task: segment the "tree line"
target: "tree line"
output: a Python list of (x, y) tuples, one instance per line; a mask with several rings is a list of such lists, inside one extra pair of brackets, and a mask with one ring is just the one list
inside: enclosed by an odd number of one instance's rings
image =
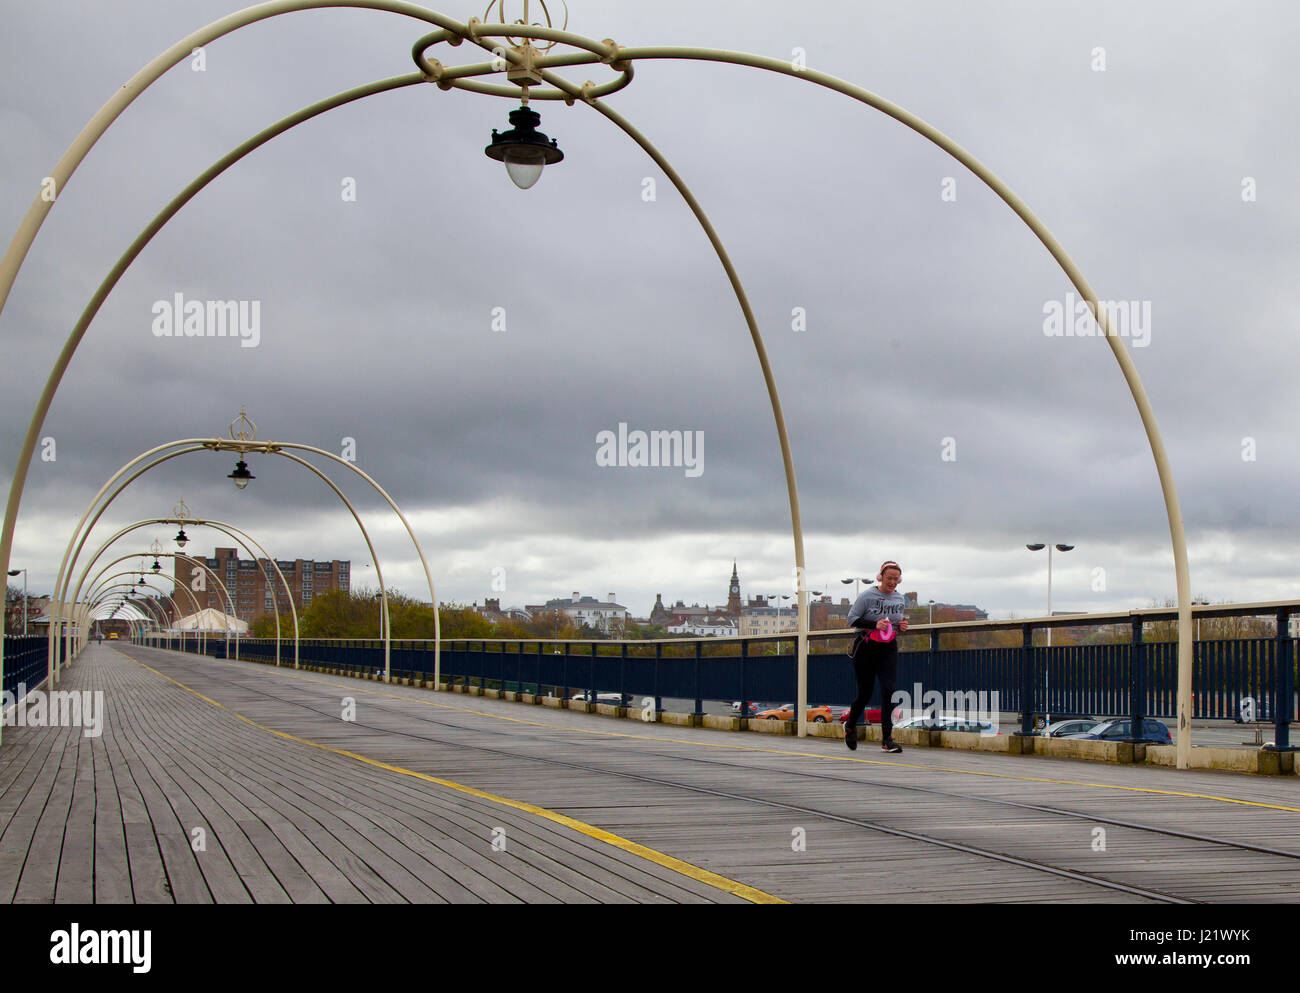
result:
[[(527, 621), (509, 619), (492, 622), (467, 605), (453, 603), (440, 605), (438, 616), (443, 640), (503, 639), (510, 640), (648, 640), (673, 638), (662, 625), (642, 625), (630, 620), (617, 622), (607, 631), (576, 623), (560, 610), (540, 612)], [(317, 595), (299, 614), (300, 637), (315, 639), (380, 639), (380, 598), (374, 589), (363, 588), (351, 591), (330, 590)], [(392, 638), (403, 640), (423, 640), (435, 637), (433, 607), (399, 591), (388, 591)], [(1277, 622), (1271, 617), (1231, 617), (1201, 619), (1199, 637), (1204, 640), (1274, 637)], [(1132, 636), (1127, 624), (1082, 625), (1053, 629), (1052, 644), (1056, 646), (1127, 643)], [(941, 634), (940, 650), (1021, 647), (1022, 636), (1018, 628), (998, 631), (957, 631)], [(1149, 622), (1144, 627), (1145, 642), (1176, 641), (1176, 620)], [(844, 653), (849, 646), (849, 636), (809, 639), (810, 654)], [(924, 651), (929, 647), (929, 633), (904, 634), (900, 639), (900, 651)], [(251, 624), (251, 637), (275, 637), (275, 617), (269, 614)], [(739, 654), (736, 642), (720, 642), (716, 645), (704, 644), (702, 654), (708, 657)], [(916, 625), (929, 622), (928, 606), (908, 610), (909, 623)], [(749, 654), (776, 654), (777, 641), (753, 643)], [(280, 619), (282, 636), (292, 636), (292, 617), (286, 613)], [(786, 654), (794, 652), (794, 634), (783, 635), (781, 649)], [(1034, 645), (1046, 645), (1046, 630), (1035, 631)], [(936, 609), (935, 623), (955, 619)], [(1151, 603), (1152, 607), (1173, 608), (1175, 602)]]

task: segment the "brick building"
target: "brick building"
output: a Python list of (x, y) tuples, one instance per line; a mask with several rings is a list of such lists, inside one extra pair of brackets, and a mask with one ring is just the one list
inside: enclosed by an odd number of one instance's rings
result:
[[(289, 613), (289, 606), (284, 587), (269, 560), (260, 560), (272, 582), (270, 587), (257, 560), (240, 559), (236, 548), (214, 548), (213, 557), (205, 558), (206, 565), (218, 575), (236, 602), (236, 617), (251, 622), (275, 612)], [(296, 609), (301, 611), (310, 605), (315, 596), (330, 590), (350, 591), (350, 561), (297, 560), (274, 560), (288, 584)], [(193, 590), (202, 606), (225, 612), (226, 602), (219, 585), (204, 572), (205, 590)], [(193, 589), (195, 565), (177, 557), (174, 561), (176, 580)]]

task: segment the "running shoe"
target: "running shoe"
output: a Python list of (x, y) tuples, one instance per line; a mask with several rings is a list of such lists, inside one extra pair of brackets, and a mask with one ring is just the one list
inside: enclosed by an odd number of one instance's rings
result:
[(845, 743), (849, 750), (856, 750), (858, 745), (856, 727), (852, 726), (846, 726), (844, 730), (845, 734)]
[(892, 739), (887, 739), (882, 742), (882, 751), (893, 753), (901, 753), (902, 751), (901, 747), (895, 743)]

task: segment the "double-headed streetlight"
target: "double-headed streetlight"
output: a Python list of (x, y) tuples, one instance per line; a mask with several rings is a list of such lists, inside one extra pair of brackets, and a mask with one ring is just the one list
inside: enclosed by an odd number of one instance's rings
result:
[(842, 584), (846, 584), (853, 583), (855, 587), (855, 602), (859, 594), (859, 583), (866, 583), (870, 584), (872, 580), (865, 578), (849, 577), (840, 580)]
[[(1063, 553), (1073, 550), (1076, 546), (1058, 543), (1053, 546), (1042, 543), (1030, 543), (1025, 546), (1032, 552), (1041, 551), (1046, 547), (1048, 551), (1048, 608), (1047, 615), (1049, 619), (1052, 615), (1051, 595), (1052, 583), (1052, 548)], [(1044, 669), (1045, 683), (1045, 697), (1050, 695), (1050, 659)], [(1050, 704), (1045, 698), (1044, 705), (1045, 713), (1044, 717), (1047, 724), (1051, 723)], [(1051, 648), (1051, 640), (1052, 630), (1050, 625), (1047, 630), (1047, 647)]]
[[(1063, 553), (1073, 550), (1076, 546), (1058, 543), (1053, 546), (1042, 543), (1030, 543), (1025, 547), (1033, 553), (1048, 548), (1048, 584), (1047, 617), (1052, 617), (1052, 548)], [(1051, 647), (1051, 627), (1047, 628), (1047, 647)]]

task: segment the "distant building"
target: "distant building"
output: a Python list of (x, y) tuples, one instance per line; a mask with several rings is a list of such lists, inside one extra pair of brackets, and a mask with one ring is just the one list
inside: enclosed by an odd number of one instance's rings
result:
[(528, 622), (533, 618), (531, 612), (524, 608), (516, 607), (501, 608), (499, 598), (487, 598), (482, 606), (474, 604), (470, 607), (471, 610), (493, 623), (509, 620)]
[(738, 627), (735, 621), (727, 617), (720, 615), (709, 618), (703, 618), (678, 615), (670, 619), (667, 630), (670, 635), (686, 637), (735, 637), (738, 633)]
[(726, 610), (727, 616), (738, 622), (742, 609), (742, 601), (736, 563), (733, 560), (733, 572), (730, 580)]
[(524, 610), (532, 614), (559, 611), (577, 625), (584, 625), (608, 633), (627, 623), (630, 616), (627, 608), (616, 602), (615, 594), (611, 592), (605, 601), (599, 601), (590, 596), (581, 596), (576, 590), (569, 599), (552, 599), (541, 605), (526, 605)]
[(674, 617), (682, 615), (694, 618), (717, 617), (726, 617), (738, 624), (743, 608), (737, 566), (733, 560), (733, 570), (729, 582), (726, 606), (714, 608), (696, 603), (688, 607), (680, 598), (671, 606), (666, 606), (663, 601), (663, 594), (658, 594), (649, 616), (649, 624), (659, 626), (667, 626), (672, 623)]
[[(350, 591), (350, 561), (280, 560), (274, 560), (289, 587), (288, 595), (270, 560), (240, 559), (236, 548), (215, 548), (213, 556), (202, 560), (221, 579), (235, 603), (237, 617), (250, 622), (275, 613), (289, 613), (289, 594), (297, 610), (305, 610), (317, 595), (330, 590)], [(194, 571), (198, 567), (180, 557), (173, 559), (175, 580), (194, 592), (200, 607), (226, 612), (229, 607), (220, 585), (205, 571), (201, 570), (204, 589), (193, 589), (198, 579)], [(185, 608), (187, 613), (193, 611), (191, 605)], [(192, 558), (199, 559), (199, 555), (188, 553)]]
[(824, 596), (810, 603), (810, 611), (809, 630), (828, 630), (841, 629), (847, 627), (847, 617), (853, 602), (847, 597), (842, 597), (838, 604), (834, 603), (832, 596)]
[(788, 603), (779, 599), (768, 600), (761, 595), (750, 600), (742, 611), (739, 626), (739, 635), (774, 635), (780, 633), (789, 633), (797, 630), (797, 612), (793, 598)]

